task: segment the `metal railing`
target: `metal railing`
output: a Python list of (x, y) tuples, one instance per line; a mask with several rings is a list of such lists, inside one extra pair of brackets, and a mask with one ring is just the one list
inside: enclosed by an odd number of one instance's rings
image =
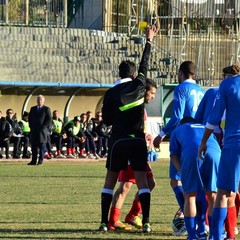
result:
[(70, 10), (68, 7), (67, 0), (16, 0), (12, 1), (8, 0), (0, 0), (0, 25), (25, 26), (40, 26), (63, 27), (67, 27), (69, 19), (66, 12), (70, 12), (73, 6), (69, 4)]

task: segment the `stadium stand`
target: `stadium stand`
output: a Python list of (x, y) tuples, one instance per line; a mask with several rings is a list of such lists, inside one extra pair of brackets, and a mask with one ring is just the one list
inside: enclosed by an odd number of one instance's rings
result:
[[(112, 83), (112, 80), (118, 78), (118, 65), (124, 59), (129, 59), (139, 63), (139, 52), (141, 52), (142, 44), (137, 44), (124, 34), (110, 33), (94, 30), (79, 29), (43, 28), (17, 27), (11, 27), (5, 26), (0, 28), (0, 49), (1, 53), (0, 60), (0, 66), (1, 80), (6, 81), (32, 82), (36, 81), (43, 82), (95, 83)], [(158, 73), (154, 66), (150, 66), (150, 77), (158, 78)], [(154, 58), (151, 63), (154, 63)]]

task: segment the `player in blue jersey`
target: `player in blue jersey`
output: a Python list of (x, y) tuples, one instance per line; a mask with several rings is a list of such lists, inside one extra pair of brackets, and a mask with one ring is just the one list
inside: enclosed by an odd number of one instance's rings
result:
[(199, 123), (206, 124), (207, 120), (208, 117), (213, 107), (215, 100), (218, 89), (219, 88), (211, 88), (207, 90), (198, 107), (195, 117), (196, 122)]
[[(208, 117), (214, 105), (216, 96), (218, 91), (218, 88), (211, 88), (207, 90), (198, 107), (198, 109), (195, 116), (195, 119), (197, 123), (200, 123), (205, 125), (207, 122)], [(221, 147), (222, 143), (222, 135), (223, 133), (221, 128), (220, 125), (214, 130), (214, 134), (218, 141)]]
[(218, 190), (212, 218), (214, 226), (213, 232), (214, 236), (214, 240), (220, 240), (225, 219), (227, 214), (228, 200), (238, 191), (240, 178), (240, 104), (240, 75), (236, 76), (232, 77), (225, 80), (221, 83), (216, 98), (215, 104), (211, 112), (207, 122), (205, 132), (200, 145), (198, 153), (200, 158), (204, 159), (204, 156), (207, 150), (207, 142), (211, 134), (221, 120), (221, 119), (225, 110), (226, 112), (225, 128), (224, 139), (224, 143), (221, 156), (217, 181)]
[[(196, 121), (205, 125), (215, 103), (215, 99), (218, 91), (218, 88), (209, 88), (211, 89), (207, 90), (198, 108), (195, 118)], [(234, 239), (235, 235), (238, 231), (236, 226), (237, 222), (237, 213), (239, 208), (238, 199), (238, 195), (236, 198), (235, 194), (231, 194), (231, 198), (228, 199), (228, 211), (227, 216), (225, 220), (225, 230), (227, 235), (227, 239)], [(236, 64), (229, 66), (223, 68), (223, 79), (238, 75), (240, 72), (240, 66)], [(214, 133), (219, 143), (221, 147), (223, 143), (222, 138), (223, 140), (223, 138), (225, 118), (224, 115), (221, 120), (221, 126), (214, 129)], [(211, 225), (211, 216), (208, 217), (210, 218), (209, 222)]]
[[(187, 117), (180, 122), (183, 123), (172, 132), (170, 140), (170, 154), (173, 164), (181, 175), (181, 179), (185, 194), (184, 215), (184, 219), (188, 234), (188, 240), (198, 239), (206, 239), (207, 236), (205, 232), (205, 217), (206, 211), (205, 204), (206, 204), (205, 197), (205, 191), (209, 198), (213, 200), (209, 202), (209, 213), (211, 214), (213, 206), (214, 200), (212, 196), (216, 194), (217, 190), (216, 184), (217, 170), (219, 162), (221, 150), (217, 141), (213, 136), (209, 139), (208, 144), (209, 151), (206, 154), (206, 160), (203, 164), (198, 158), (198, 147), (201, 141), (204, 131), (204, 125), (200, 124), (196, 124), (194, 118)], [(205, 209), (204, 213), (202, 209)]]
[[(180, 66), (178, 74), (178, 78), (179, 84), (174, 90), (173, 106), (173, 110), (171, 118), (167, 124), (163, 127), (160, 133), (154, 140), (154, 147), (158, 148), (163, 139), (166, 135), (170, 135), (173, 130), (178, 126), (181, 120), (185, 117), (194, 117), (197, 110), (199, 104), (204, 95), (204, 90), (197, 83), (195, 79), (196, 75), (196, 66), (193, 62), (189, 61), (184, 61)], [(170, 177), (170, 184), (175, 194), (178, 204), (183, 212), (184, 199), (182, 187), (181, 180), (180, 176), (175, 167), (173, 165), (171, 160), (170, 162), (170, 167), (169, 171)]]
[[(198, 109), (195, 116), (195, 119), (197, 123), (201, 123), (205, 125), (207, 122), (208, 117), (215, 103), (215, 99), (218, 91), (218, 88), (211, 88), (207, 90), (198, 107)], [(236, 76), (239, 72), (240, 70), (238, 65), (234, 64), (235, 65), (228, 66), (223, 68), (223, 79), (230, 78), (228, 77)], [(220, 145), (222, 145), (222, 130), (220, 126), (214, 129), (214, 134), (217, 138), (219, 142)]]

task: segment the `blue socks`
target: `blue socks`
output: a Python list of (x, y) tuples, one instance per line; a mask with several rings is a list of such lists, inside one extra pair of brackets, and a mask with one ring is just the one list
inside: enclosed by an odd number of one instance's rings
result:
[(205, 221), (206, 216), (207, 206), (206, 195), (204, 191), (202, 191), (197, 194), (196, 204), (197, 208), (197, 214), (196, 219), (198, 227), (197, 229), (197, 233), (200, 234), (204, 233), (206, 229), (206, 219)]
[(173, 188), (173, 190), (175, 194), (177, 201), (182, 211), (184, 211), (184, 197), (183, 193), (182, 186), (177, 186)]
[(221, 240), (221, 237), (223, 232), (224, 226), (224, 222), (227, 215), (227, 208), (214, 208), (212, 218), (213, 228), (213, 232), (214, 240)]
[(185, 225), (188, 233), (188, 239), (191, 240), (196, 239), (196, 222), (195, 217), (188, 217), (184, 216)]

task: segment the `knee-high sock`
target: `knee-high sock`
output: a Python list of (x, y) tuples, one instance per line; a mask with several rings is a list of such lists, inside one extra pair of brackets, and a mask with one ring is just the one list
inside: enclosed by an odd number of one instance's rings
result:
[(207, 209), (206, 214), (206, 218), (205, 216), (206, 220), (206, 225), (210, 226), (209, 225), (208, 218), (208, 209), (209, 201), (207, 195), (206, 195)]
[(136, 216), (140, 215), (142, 211), (141, 205), (140, 201), (134, 200), (132, 204), (132, 206), (128, 214), (127, 215), (128, 218), (134, 218)]
[(197, 208), (196, 223), (198, 225), (197, 232), (200, 234), (204, 232), (205, 232), (206, 223), (206, 219), (207, 203), (205, 193), (203, 190), (202, 192), (198, 193), (197, 196), (196, 204)]
[(117, 222), (120, 218), (121, 212), (120, 214), (121, 210), (121, 209), (113, 207), (112, 207), (110, 211), (109, 222), (109, 224), (113, 225), (116, 221)]
[(150, 189), (146, 189), (148, 188), (144, 189), (140, 189), (139, 192), (139, 198), (141, 203), (142, 211), (142, 215), (143, 217), (142, 222), (143, 226), (145, 223), (149, 223), (150, 208), (150, 204), (151, 196)]
[(194, 217), (188, 217), (184, 216), (184, 220), (185, 224), (188, 234), (188, 238), (189, 240), (196, 239), (196, 218)]
[(176, 198), (180, 208), (181, 208), (182, 212), (184, 211), (184, 198), (182, 186), (177, 186), (173, 188), (173, 190), (175, 194)]
[(213, 239), (213, 235), (212, 228), (213, 225), (212, 220), (212, 216), (208, 216), (209, 232), (210, 232), (209, 235), (209, 239)]
[(101, 210), (102, 214), (101, 223), (109, 224), (108, 223), (108, 216), (110, 207), (112, 200), (113, 194), (113, 190), (109, 189), (102, 188), (104, 189), (102, 189), (101, 198)]
[(240, 203), (240, 194), (238, 193), (237, 192), (235, 200), (236, 210), (236, 218), (238, 218)]
[(71, 153), (71, 148), (67, 148), (67, 155), (70, 155)]
[(232, 239), (234, 239), (235, 235), (235, 233), (234, 232), (237, 221), (236, 216), (236, 207), (234, 206), (229, 208), (228, 207), (227, 214), (225, 221), (225, 229), (227, 233), (227, 238)]
[(212, 217), (213, 221), (213, 232), (214, 240), (221, 240), (221, 236), (223, 232), (224, 227), (224, 223), (227, 213), (227, 208), (214, 208)]

